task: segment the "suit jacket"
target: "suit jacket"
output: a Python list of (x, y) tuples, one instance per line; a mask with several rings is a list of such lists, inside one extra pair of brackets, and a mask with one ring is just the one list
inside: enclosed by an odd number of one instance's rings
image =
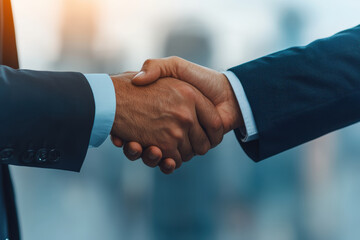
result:
[(315, 41), (307, 46), (287, 49), (236, 67), (231, 69), (241, 81), (250, 104), (258, 130), (258, 140), (245, 143), (240, 141), (241, 134), (239, 130), (235, 131), (244, 150), (254, 161), (259, 161), (338, 129), (348, 126), (360, 120), (360, 26), (341, 32), (331, 37)]
[[(87, 151), (95, 113), (95, 106), (91, 88), (83, 74), (70, 72), (46, 72), (23, 70), (17, 70), (18, 64), (14, 28), (10, 0), (0, 0), (1, 21), (0, 26), (0, 112), (0, 222), (0, 232), (8, 230), (8, 236), (11, 240), (19, 239), (19, 232), (13, 190), (7, 164), (79, 171)], [(2, 221), (5, 217), (8, 221)]]

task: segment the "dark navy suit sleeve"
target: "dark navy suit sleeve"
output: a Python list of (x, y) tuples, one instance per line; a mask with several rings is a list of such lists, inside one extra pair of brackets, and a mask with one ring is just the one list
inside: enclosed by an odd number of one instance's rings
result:
[(250, 103), (258, 131), (258, 140), (246, 143), (240, 141), (241, 136), (239, 130), (234, 130), (241, 145), (250, 158), (259, 161), (299, 145), (333, 131), (360, 121), (360, 26), (357, 27), (341, 32), (329, 38), (318, 40), (304, 47), (291, 48), (250, 62), (230, 69), (240, 80)]
[(81, 167), (87, 151), (94, 118), (95, 109), (94, 100), (91, 89), (85, 77), (79, 73), (39, 72), (41, 71), (17, 70), (4, 66), (0, 66), (0, 163), (18, 165), (59, 169), (75, 171), (79, 171)]

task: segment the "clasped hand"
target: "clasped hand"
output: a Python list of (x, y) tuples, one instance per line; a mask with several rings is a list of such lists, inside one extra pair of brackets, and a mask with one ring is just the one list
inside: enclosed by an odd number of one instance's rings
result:
[(145, 164), (151, 167), (159, 166), (162, 171), (167, 174), (171, 173), (185, 162), (190, 160), (194, 155), (203, 155), (221, 142), (225, 133), (243, 125), (240, 109), (228, 80), (222, 73), (197, 65), (177, 57), (164, 58), (166, 59), (146, 60), (140, 73), (129, 72), (112, 77), (116, 94), (116, 113), (111, 135), (114, 145), (120, 147), (124, 146), (124, 153), (131, 160), (142, 158)]

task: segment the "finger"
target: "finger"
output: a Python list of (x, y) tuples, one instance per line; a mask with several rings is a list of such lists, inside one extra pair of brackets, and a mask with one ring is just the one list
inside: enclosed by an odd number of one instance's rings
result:
[(216, 71), (196, 64), (188, 61), (179, 57), (167, 57), (169, 58), (155, 59), (149, 59), (145, 61), (140, 72), (132, 78), (132, 83), (136, 85), (146, 85), (152, 83), (160, 78), (169, 77), (175, 78), (186, 82), (192, 85), (201, 91), (204, 95), (210, 99), (213, 99), (216, 95), (214, 89), (218, 88), (219, 81), (216, 80), (222, 74)]
[(143, 150), (141, 145), (139, 143), (135, 142), (129, 142), (124, 145), (124, 149), (123, 150), (125, 155), (128, 159), (133, 161), (139, 159), (141, 156)]
[(182, 162), (186, 162), (190, 160), (194, 155), (193, 148), (188, 137), (189, 136), (185, 136), (185, 137), (182, 142), (180, 146), (179, 147), (179, 151), (181, 155), (182, 161)]
[(170, 174), (174, 171), (176, 167), (176, 163), (174, 159), (170, 158), (165, 158), (167, 159), (163, 159), (159, 164), (159, 167), (161, 171), (165, 174)]
[(164, 152), (163, 150), (163, 157), (166, 158), (170, 158), (174, 160), (176, 165), (175, 164), (175, 169), (176, 169), (180, 168), (182, 164), (182, 160), (180, 152), (176, 149), (175, 151), (168, 152)]
[(217, 145), (222, 141), (224, 132), (223, 127), (222, 120), (213, 103), (199, 92), (199, 94), (197, 94), (197, 98), (195, 100), (195, 104), (198, 121), (205, 131), (207, 136), (210, 141), (211, 147), (215, 147)]
[(154, 146), (151, 146), (146, 149), (145, 150), (143, 155), (142, 156), (142, 157), (144, 164), (148, 166), (153, 168), (157, 166), (160, 162), (162, 158), (162, 152), (158, 147)]
[(118, 138), (118, 137), (111, 135), (111, 140), (113, 144), (117, 147), (121, 147), (123, 146), (123, 142), (122, 139)]
[(195, 119), (194, 125), (190, 127), (189, 134), (189, 140), (192, 147), (194, 153), (198, 155), (203, 155), (207, 153), (211, 147), (211, 144), (209, 139), (203, 128), (202, 128), (197, 119)]
[(179, 74), (179, 67), (182, 67), (188, 63), (186, 61), (178, 57), (168, 57), (170, 58), (156, 59), (149, 59), (145, 61), (140, 72), (132, 79), (132, 83), (136, 85), (144, 85), (149, 84), (155, 81), (160, 78), (167, 77), (171, 77), (175, 78), (180, 79)]

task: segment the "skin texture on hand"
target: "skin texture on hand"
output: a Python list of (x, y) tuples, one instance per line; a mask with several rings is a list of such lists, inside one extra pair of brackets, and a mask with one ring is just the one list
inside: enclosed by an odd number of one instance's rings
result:
[(189, 84), (175, 79), (168, 78), (164, 78), (152, 84), (144, 86), (136, 86), (131, 83), (134, 73), (127, 73), (111, 77), (114, 84), (116, 95), (116, 109), (115, 120), (111, 132), (113, 143), (117, 146), (123, 145), (123, 142), (128, 142), (124, 148), (126, 154), (130, 159), (134, 159), (139, 146), (147, 148), (144, 152), (148, 158), (143, 158), (145, 164), (151, 167), (157, 166), (162, 158), (166, 161), (168, 158), (176, 162), (169, 162), (162, 170), (165, 172), (170, 171), (181, 166), (182, 162), (190, 160), (195, 154), (204, 154), (209, 150), (211, 146), (219, 144), (223, 136), (223, 128), (221, 119), (213, 104), (195, 88)]
[(198, 65), (177, 57), (168, 57), (170, 58), (146, 60), (140, 73), (137, 74), (132, 81), (134, 85), (145, 85), (150, 84), (161, 78), (168, 77), (175, 78), (186, 82), (195, 87), (210, 100), (214, 104), (222, 119), (225, 133), (237, 128), (244, 124), (239, 106), (231, 86), (225, 75), (214, 70)]
[[(168, 77), (176, 78), (186, 82), (196, 87), (198, 90), (212, 101), (221, 117), (224, 128), (224, 133), (237, 128), (243, 126), (244, 124), (240, 109), (234, 93), (230, 84), (225, 75), (216, 71), (200, 66), (177, 57), (170, 57), (170, 58), (147, 60), (144, 64), (141, 71), (132, 81), (135, 85), (146, 85), (154, 82), (161, 78)], [(131, 142), (126, 144), (125, 145), (125, 154), (131, 157), (131, 151), (132, 152), (136, 151), (136, 156), (132, 155), (135, 158), (139, 158), (140, 156), (144, 159), (149, 159), (150, 154), (155, 160), (161, 158), (160, 150), (153, 146), (146, 149), (143, 154), (141, 145), (135, 142)], [(175, 164), (172, 159), (164, 159), (160, 164), (161, 169), (169, 169)], [(119, 138), (117, 141), (121, 141)]]

